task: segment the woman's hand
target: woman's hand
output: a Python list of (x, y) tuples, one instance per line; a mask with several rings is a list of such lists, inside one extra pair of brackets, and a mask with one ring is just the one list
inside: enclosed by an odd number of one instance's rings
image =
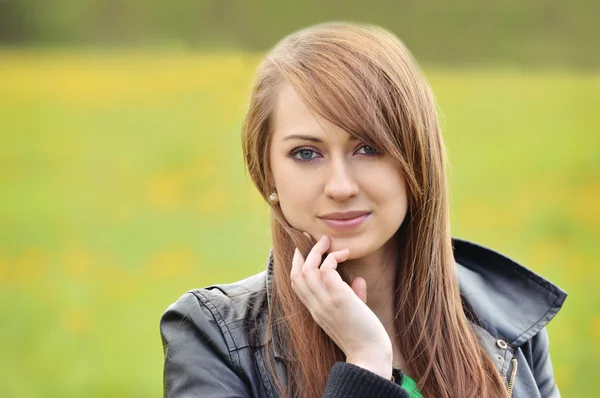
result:
[(346, 261), (349, 255), (349, 249), (329, 253), (321, 265), (321, 259), (330, 247), (330, 239), (324, 235), (314, 246), (305, 260), (297, 248), (294, 254), (291, 275), (293, 289), (317, 323), (344, 353), (348, 362), (362, 367), (388, 379), (391, 379), (392, 363), (392, 343), (381, 322), (366, 304), (366, 281), (362, 278), (355, 278), (350, 286), (343, 281), (336, 269), (339, 262)]

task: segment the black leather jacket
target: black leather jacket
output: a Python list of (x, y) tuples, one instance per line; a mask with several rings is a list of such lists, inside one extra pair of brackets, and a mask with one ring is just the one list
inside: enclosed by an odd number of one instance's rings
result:
[[(266, 365), (264, 345), (272, 262), (270, 255), (267, 270), (243, 280), (230, 284), (217, 285), (188, 292), (166, 310), (160, 324), (165, 356), (164, 377), (164, 392), (166, 397), (176, 398), (191, 397), (275, 397), (276, 393)], [(462, 296), (479, 317), (481, 326), (473, 325), (481, 343), (512, 390), (512, 398), (560, 397), (554, 378), (549, 352), (549, 342), (545, 326), (560, 309), (566, 297), (565, 291), (501, 254), (469, 242), (453, 239), (456, 270)], [(275, 352), (279, 372), (283, 375), (286, 365), (280, 354)]]

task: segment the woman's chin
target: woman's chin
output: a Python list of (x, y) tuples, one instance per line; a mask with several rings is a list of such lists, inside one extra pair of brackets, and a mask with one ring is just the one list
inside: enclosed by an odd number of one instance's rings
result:
[(337, 238), (333, 237), (331, 240), (331, 244), (330, 248), (327, 252), (332, 252), (347, 249), (349, 249), (349, 255), (348, 260), (352, 260), (356, 259), (361, 258), (369, 254), (369, 248), (365, 247), (364, 240), (357, 238)]

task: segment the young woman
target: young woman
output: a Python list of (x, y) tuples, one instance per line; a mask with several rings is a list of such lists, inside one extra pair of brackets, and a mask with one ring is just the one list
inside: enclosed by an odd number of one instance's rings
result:
[(168, 308), (160, 321), (165, 353), (165, 396), (172, 397), (507, 397), (524, 398), (560, 396), (554, 381), (545, 326), (561, 307), (567, 293), (497, 252), (450, 237), (445, 151), (432, 92), (406, 48), (394, 35), (378, 27), (339, 23), (313, 26), (284, 38), (260, 64), (243, 129), (243, 151), (252, 180), (272, 209), (272, 248), (266, 271), (239, 282), (190, 291)]

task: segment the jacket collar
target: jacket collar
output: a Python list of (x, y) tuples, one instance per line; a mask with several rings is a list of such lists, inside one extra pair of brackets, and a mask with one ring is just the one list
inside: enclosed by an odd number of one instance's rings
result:
[[(506, 340), (512, 347), (518, 347), (535, 335), (553, 318), (560, 309), (567, 295), (565, 291), (528, 269), (507, 257), (492, 250), (468, 241), (459, 239), (452, 239), (453, 251), (456, 264), (456, 272), (462, 298), (474, 313), (482, 327), (493, 337)], [(273, 268), (273, 253), (270, 251), (266, 274), (267, 302), (271, 303), (270, 299)]]
[(478, 317), (482, 327), (495, 337), (505, 339), (512, 347), (518, 347), (537, 334), (558, 312), (566, 299), (567, 293), (547, 280), (507, 257), (488, 248), (461, 239), (453, 239), (454, 256), (456, 261), (456, 271), (462, 296)]

